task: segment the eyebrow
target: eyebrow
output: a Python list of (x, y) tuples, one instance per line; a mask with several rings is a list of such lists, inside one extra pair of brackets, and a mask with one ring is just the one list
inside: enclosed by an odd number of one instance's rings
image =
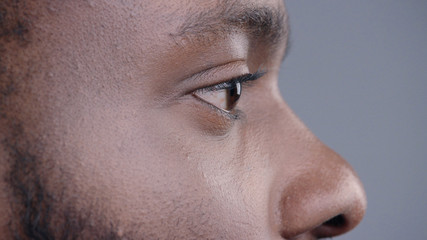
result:
[(228, 34), (237, 31), (244, 31), (253, 41), (267, 43), (272, 49), (276, 49), (279, 44), (283, 44), (287, 47), (289, 29), (286, 12), (279, 9), (267, 7), (256, 7), (240, 6), (236, 4), (228, 4), (229, 1), (221, 2), (219, 6), (209, 11), (198, 12), (197, 14), (189, 14), (183, 24), (179, 27), (177, 32), (170, 35), (175, 38), (197, 40), (203, 40), (210, 39), (211, 34)]

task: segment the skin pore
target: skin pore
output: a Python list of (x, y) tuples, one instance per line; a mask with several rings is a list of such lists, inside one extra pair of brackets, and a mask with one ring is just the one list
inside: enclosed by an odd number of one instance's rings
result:
[[(352, 229), (362, 220), (366, 206), (366, 198), (362, 185), (348, 163), (316, 138), (291, 111), (280, 95), (277, 84), (279, 67), (285, 53), (288, 31), (285, 8), (282, 0), (226, 0), (210, 1), (188, 0), (58, 1), (27, 1), (0, 2), (0, 234), (5, 239), (278, 239), (314, 239), (339, 235)], [(221, 108), (220, 96), (234, 91), (241, 83), (241, 94), (234, 108), (229, 111)], [(249, 81), (236, 84), (235, 80), (258, 72), (264, 73)]]

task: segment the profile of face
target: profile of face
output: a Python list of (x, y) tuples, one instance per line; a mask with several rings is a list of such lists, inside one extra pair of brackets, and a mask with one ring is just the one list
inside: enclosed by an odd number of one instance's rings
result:
[(27, 1), (0, 3), (0, 27), (4, 34), (0, 35), (0, 92), (2, 97), (0, 104), (0, 176), (0, 229), (3, 239), (275, 239), (314, 239), (339, 235), (355, 227), (362, 219), (367, 205), (362, 185), (348, 163), (314, 136), (292, 112), (280, 95), (278, 87), (278, 71), (286, 49), (288, 27), (283, 0), (229, 0), (207, 1), (194, 0), (50, 1)]

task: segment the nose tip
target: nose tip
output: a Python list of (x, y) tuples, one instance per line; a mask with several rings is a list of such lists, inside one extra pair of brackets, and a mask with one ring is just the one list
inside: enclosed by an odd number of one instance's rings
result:
[(316, 163), (302, 169), (286, 186), (281, 194), (281, 198), (279, 206), (281, 223), (280, 232), (281, 236), (286, 239), (313, 239), (336, 236), (344, 233), (354, 228), (363, 218), (366, 208), (366, 196), (360, 181), (348, 163), (331, 150), (325, 147), (327, 152), (328, 158), (321, 157)]

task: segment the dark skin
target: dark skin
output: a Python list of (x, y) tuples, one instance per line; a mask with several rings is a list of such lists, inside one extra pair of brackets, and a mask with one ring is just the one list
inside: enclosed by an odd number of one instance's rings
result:
[[(0, 7), (2, 14), (1, 57), (0, 152), (0, 230), (5, 239), (312, 239), (335, 236), (349, 231), (361, 221), (366, 207), (366, 198), (362, 185), (347, 162), (317, 139), (292, 112), (281, 97), (277, 86), (278, 70), (285, 52), (288, 32), (284, 5), (280, 0), (222, 1), (53, 1), (21, 2)], [(241, 90), (240, 98), (229, 97)]]

